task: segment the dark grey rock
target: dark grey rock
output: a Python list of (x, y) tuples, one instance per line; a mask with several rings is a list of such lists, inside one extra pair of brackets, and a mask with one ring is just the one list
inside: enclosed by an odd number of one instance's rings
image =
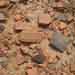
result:
[(55, 32), (53, 33), (52, 44), (51, 42), (52, 47), (57, 48), (55, 49), (59, 51), (62, 52), (67, 48), (68, 42), (66, 42), (64, 36), (59, 32)]
[(45, 59), (45, 57), (44, 56), (40, 54), (41, 55), (34, 55), (36, 56), (32, 57), (32, 61), (35, 63), (39, 64), (43, 64), (43, 63)]

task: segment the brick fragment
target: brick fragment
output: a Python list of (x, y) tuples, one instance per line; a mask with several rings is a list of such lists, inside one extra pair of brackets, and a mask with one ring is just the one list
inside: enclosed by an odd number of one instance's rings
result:
[(45, 36), (43, 32), (30, 32), (26, 31), (28, 32), (23, 32), (18, 35), (18, 37), (19, 41), (24, 42), (33, 43), (37, 43), (41, 41), (44, 37)]
[(39, 19), (39, 24), (45, 26), (43, 25), (47, 25), (52, 22), (52, 21), (51, 17), (47, 14), (41, 14), (40, 16), (39, 14), (39, 18), (38, 21)]

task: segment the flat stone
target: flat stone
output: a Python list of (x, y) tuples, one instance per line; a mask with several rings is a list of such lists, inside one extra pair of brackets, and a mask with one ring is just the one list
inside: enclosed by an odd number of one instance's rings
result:
[(38, 19), (38, 23), (43, 26), (46, 25), (47, 25), (52, 22), (52, 20), (50, 16), (51, 15), (45, 14), (40, 14)]
[(18, 35), (18, 40), (22, 42), (35, 43), (37, 43), (41, 41), (44, 37), (44, 33), (42, 32), (32, 32), (26, 31), (28, 32), (23, 32)]

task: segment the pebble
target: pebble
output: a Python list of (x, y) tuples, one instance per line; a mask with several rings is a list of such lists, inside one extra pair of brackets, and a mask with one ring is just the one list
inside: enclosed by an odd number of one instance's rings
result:
[(6, 21), (6, 16), (4, 12), (0, 12), (0, 22), (3, 21), (1, 22)]
[(8, 64), (8, 59), (5, 57), (0, 57), (0, 64), (3, 68), (4, 67)]

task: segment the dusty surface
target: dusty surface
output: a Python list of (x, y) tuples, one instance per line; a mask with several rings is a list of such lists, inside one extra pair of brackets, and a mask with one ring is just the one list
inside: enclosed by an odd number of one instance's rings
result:
[(75, 0), (0, 0), (0, 75), (75, 75)]

